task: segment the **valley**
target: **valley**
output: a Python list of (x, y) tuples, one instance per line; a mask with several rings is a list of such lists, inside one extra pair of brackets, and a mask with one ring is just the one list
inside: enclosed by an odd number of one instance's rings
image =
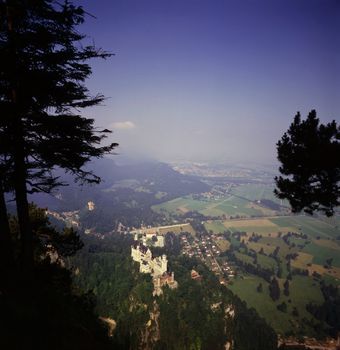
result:
[[(245, 302), (249, 308), (253, 308), (283, 340), (323, 338), (336, 336), (336, 323), (332, 323), (327, 315), (326, 306), (329, 302), (330, 289), (340, 287), (340, 215), (329, 218), (318, 215), (293, 215), (287, 203), (276, 198), (273, 193), (274, 186), (266, 174), (262, 179), (257, 171), (254, 178), (251, 170), (239, 173), (235, 182), (229, 178), (206, 176), (202, 177), (180, 174), (165, 165), (154, 164), (148, 168), (143, 164), (143, 170), (123, 175), (122, 168), (119, 178), (106, 180), (107, 184), (98, 192), (77, 193), (83, 203), (83, 208), (76, 207), (78, 229), (85, 230), (88, 236), (100, 238), (112, 237), (118, 233), (133, 236), (143, 234), (151, 237), (154, 232), (164, 237), (165, 247), (151, 244), (150, 249), (156, 255), (166, 251), (169, 258), (169, 266), (181, 276), (175, 262), (180, 258), (190, 259), (208, 268), (220, 285)], [(103, 316), (116, 319), (115, 313), (108, 313)], [(68, 205), (74, 200), (61, 192), (61, 198), (70, 198)], [(101, 298), (101, 287), (96, 288), (98, 297)], [(86, 201), (91, 203), (91, 211)]]

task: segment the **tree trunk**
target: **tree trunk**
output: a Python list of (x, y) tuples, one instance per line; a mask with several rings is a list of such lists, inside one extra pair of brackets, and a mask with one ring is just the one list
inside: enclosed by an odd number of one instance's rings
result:
[(22, 140), (21, 126), (20, 120), (17, 124), (19, 129), (16, 130), (16, 151), (14, 157), (15, 195), (20, 234), (21, 248), (21, 261), (25, 270), (31, 270), (33, 267), (33, 237), (29, 217), (29, 209), (27, 195), (27, 188), (26, 183), (27, 173), (24, 152), (24, 146)]
[(14, 115), (12, 127), (12, 134), (14, 147), (13, 149), (14, 171), (14, 186), (17, 214), (19, 226), (21, 247), (21, 252), (20, 256), (23, 269), (27, 272), (31, 271), (33, 267), (33, 238), (29, 216), (29, 208), (27, 194), (27, 188), (26, 181), (28, 176), (25, 152), (24, 132), (23, 131), (22, 119), (14, 107)]
[(5, 200), (4, 193), (2, 185), (0, 180), (0, 271), (6, 273), (7, 270), (11, 268), (14, 264), (13, 248), (12, 244), (9, 224), (8, 220), (7, 211)]
[(18, 220), (19, 224), (21, 247), (21, 261), (23, 269), (27, 272), (31, 271), (33, 267), (33, 240), (32, 231), (30, 226), (28, 201), (27, 196), (27, 187), (26, 183), (27, 177), (27, 170), (25, 154), (25, 147), (23, 125), (23, 121), (20, 112), (20, 102), (18, 97), (17, 86), (18, 79), (16, 65), (17, 60), (15, 40), (13, 37), (14, 30), (13, 29), (14, 23), (12, 11), (11, 7), (7, 5), (6, 9), (8, 33), (9, 33), (9, 46), (13, 57), (11, 69), (10, 68), (12, 79), (11, 84), (10, 99), (13, 105), (12, 128), (13, 145), (14, 175), (14, 186)]

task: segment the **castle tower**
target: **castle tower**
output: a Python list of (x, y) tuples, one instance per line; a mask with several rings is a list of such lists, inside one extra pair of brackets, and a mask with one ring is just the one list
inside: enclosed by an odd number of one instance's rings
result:
[(174, 272), (172, 272), (171, 275), (171, 283), (174, 283)]
[(142, 239), (143, 245), (147, 246), (147, 239), (145, 234), (144, 233)]
[(165, 254), (162, 255), (161, 265), (162, 271), (165, 272), (167, 271), (167, 258)]

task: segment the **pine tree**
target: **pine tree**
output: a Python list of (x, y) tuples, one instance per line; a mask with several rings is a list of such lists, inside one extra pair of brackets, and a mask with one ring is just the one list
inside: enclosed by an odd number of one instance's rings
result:
[(285, 296), (289, 296), (290, 292), (289, 291), (289, 282), (287, 278), (286, 281), (284, 283), (284, 294)]
[(301, 120), (300, 112), (296, 115), (293, 122), (287, 131), (277, 143), (278, 159), (281, 163), (279, 170), (282, 175), (275, 178), (277, 188), (274, 193), (281, 199), (288, 199), (291, 205), (293, 212), (299, 212), (303, 210), (311, 215), (315, 211), (322, 211), (328, 216), (334, 215), (334, 209), (340, 205), (340, 156), (340, 128), (333, 119), (332, 123), (324, 124), (319, 124), (319, 120), (316, 116), (316, 111), (312, 110), (309, 114), (306, 120)]
[(262, 283), (259, 283), (258, 287), (257, 285), (257, 291), (258, 293), (262, 293), (263, 291), (263, 287)]
[(274, 302), (280, 298), (280, 288), (277, 279), (274, 277), (273, 277), (270, 283), (269, 288), (270, 296)]
[(100, 157), (113, 150), (117, 144), (113, 143), (106, 146), (100, 144), (110, 130), (97, 130), (94, 126), (94, 120), (80, 116), (80, 111), (84, 108), (94, 106), (102, 102), (104, 98), (102, 95), (91, 96), (84, 83), (91, 73), (91, 68), (86, 62), (92, 58), (108, 58), (110, 54), (92, 45), (81, 46), (85, 36), (77, 32), (76, 27), (83, 23), (85, 13), (82, 7), (75, 6), (67, 0), (63, 4), (53, 0), (3, 0), (0, 4), (0, 14), (1, 18), (0, 31), (0, 154), (1, 170), (5, 169), (3, 189), (14, 193), (16, 201), (23, 255), (23, 263), (27, 268), (33, 265), (33, 238), (29, 220), (29, 210), (27, 196), (29, 192), (43, 191), (48, 192), (61, 183), (52, 171), (56, 167), (63, 168), (82, 181), (99, 182), (99, 178), (92, 173), (84, 170), (83, 166), (93, 157)]

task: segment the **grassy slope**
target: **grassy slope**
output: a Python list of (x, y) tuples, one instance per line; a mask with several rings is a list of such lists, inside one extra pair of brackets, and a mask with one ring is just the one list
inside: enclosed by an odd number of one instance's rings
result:
[[(283, 287), (282, 286), (284, 280), (280, 280), (281, 288), (281, 295), (279, 301), (273, 302), (269, 295), (268, 283), (260, 277), (247, 275), (243, 278), (237, 278), (229, 288), (242, 299), (246, 301), (249, 307), (254, 307), (260, 315), (266, 319), (267, 321), (278, 333), (283, 334), (293, 329), (297, 330), (302, 323), (302, 318), (311, 319), (311, 315), (304, 309), (308, 302), (322, 303), (323, 297), (317, 284), (310, 278), (303, 276), (294, 276), (290, 286), (290, 295), (287, 297), (282, 294)], [(283, 302), (287, 303), (288, 308), (286, 313), (277, 310), (277, 306)], [(293, 307), (297, 308), (299, 313), (299, 317), (292, 316)], [(259, 293), (256, 289), (260, 282), (263, 287), (263, 292)], [(306, 331), (312, 332), (311, 329)]]
[[(273, 252), (278, 245), (280, 247), (279, 256), (282, 261), (281, 265), (283, 278), (279, 282), (281, 286), (281, 298), (276, 303), (270, 299), (267, 282), (257, 276), (246, 274), (235, 279), (230, 289), (234, 292), (250, 306), (255, 308), (278, 332), (283, 334), (292, 330), (298, 331), (303, 323), (302, 318), (311, 319), (311, 315), (306, 311), (305, 307), (308, 302), (322, 303), (323, 299), (319, 286), (311, 277), (303, 276), (294, 276), (290, 286), (290, 295), (287, 297), (283, 295), (283, 284), (288, 273), (286, 268), (285, 259), (286, 254), (297, 252), (299, 254), (296, 260), (292, 260), (292, 267), (307, 268), (309, 264), (323, 275), (323, 279), (328, 283), (340, 285), (340, 279), (335, 277), (340, 267), (340, 242), (335, 240), (340, 234), (340, 218), (318, 218), (301, 215), (300, 216), (280, 217), (262, 219), (211, 221), (205, 223), (206, 229), (218, 233), (226, 231), (232, 232), (241, 231), (248, 232), (248, 239), (253, 232), (264, 236), (257, 242), (249, 242), (245, 239), (248, 248), (258, 251), (262, 248), (267, 255)], [(157, 211), (161, 209), (172, 212), (180, 213), (186, 210), (196, 210), (206, 215), (240, 215), (245, 216), (258, 215), (264, 211), (248, 201), (237, 196), (245, 197), (250, 200), (269, 199), (277, 203), (280, 203), (272, 194), (270, 186), (260, 185), (246, 185), (233, 188), (235, 196), (231, 195), (219, 200), (202, 201), (194, 200), (189, 196), (164, 203), (155, 207)], [(283, 233), (292, 232), (307, 234), (307, 239), (291, 237), (290, 242), (296, 244), (294, 248), (289, 247), (282, 239), (277, 237), (279, 232)], [(258, 264), (265, 268), (273, 268), (277, 267), (276, 261), (269, 257), (258, 254)], [(333, 272), (331, 273), (322, 267), (327, 258), (333, 258)], [(252, 264), (254, 259), (244, 254), (236, 253), (238, 258)], [(287, 313), (283, 313), (277, 309), (277, 305), (284, 301), (288, 307)], [(257, 293), (256, 288), (260, 282), (263, 286), (263, 293)], [(299, 311), (299, 317), (292, 316), (294, 306)], [(313, 335), (312, 329), (304, 329), (302, 333)], [(239, 242), (232, 237), (232, 243), (238, 246)]]

